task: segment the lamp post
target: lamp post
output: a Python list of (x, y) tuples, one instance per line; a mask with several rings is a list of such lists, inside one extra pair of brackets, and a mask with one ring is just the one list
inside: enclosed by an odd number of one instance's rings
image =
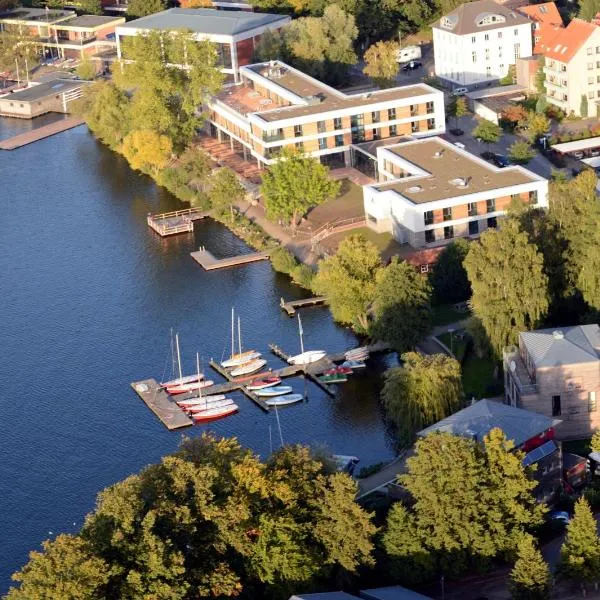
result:
[(452, 355), (454, 355), (453, 350), (453, 334), (455, 330), (455, 329), (450, 327), (449, 329), (448, 327), (448, 332), (450, 335), (450, 350)]

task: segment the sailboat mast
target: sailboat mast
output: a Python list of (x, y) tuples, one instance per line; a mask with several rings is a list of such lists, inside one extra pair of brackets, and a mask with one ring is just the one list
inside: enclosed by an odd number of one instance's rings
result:
[(197, 365), (198, 385), (198, 399), (201, 399), (202, 395), (201, 394), (201, 385), (200, 374), (200, 370), (199, 353), (197, 353)]
[(173, 328), (170, 328), (170, 341), (171, 357), (172, 361), (171, 370), (171, 377), (175, 378), (176, 368), (176, 361), (174, 343), (173, 332)]
[(303, 331), (300, 314), (298, 311), (298, 324), (300, 340), (301, 352), (301, 354), (304, 354), (303, 335)]
[(234, 313), (234, 309), (232, 306), (231, 319), (231, 357), (232, 359), (235, 353), (235, 342), (234, 323), (235, 317)]
[(181, 362), (180, 351), (178, 334), (177, 333), (175, 337), (176, 341), (176, 346), (177, 360), (179, 377), (180, 381), (183, 378), (182, 373)]
[(237, 320), (238, 328), (238, 345), (239, 353), (241, 356), (242, 352), (241, 333), (241, 323), (239, 315), (238, 318), (238, 322)]

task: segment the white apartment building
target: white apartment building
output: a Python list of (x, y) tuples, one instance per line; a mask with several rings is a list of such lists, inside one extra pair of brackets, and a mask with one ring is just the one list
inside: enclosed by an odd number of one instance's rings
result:
[[(368, 226), (379, 232), (390, 232), (399, 243), (407, 243), (416, 248), (441, 246), (450, 242), (457, 237), (477, 237), (488, 228), (497, 226), (498, 220), (504, 216), (511, 202), (517, 200), (531, 206), (548, 207), (548, 181), (521, 166), (499, 168), (439, 137), (431, 137), (387, 146), (374, 147), (380, 183), (363, 186), (364, 207)], [(365, 145), (360, 151), (365, 152)]]
[(510, 66), (515, 64), (517, 58), (532, 56), (532, 22), (525, 16), (491, 0), (479, 0), (463, 4), (433, 25), (433, 35), (435, 70), (436, 76), (448, 81), (456, 87), (475, 87), (492, 82), (507, 76)]
[(573, 19), (566, 28), (557, 31), (550, 47), (545, 53), (545, 84), (547, 101), (561, 108), (567, 115), (573, 113), (577, 116), (582, 116), (582, 105), (587, 106), (587, 117), (600, 116), (597, 105), (600, 101), (600, 26), (578, 19)]

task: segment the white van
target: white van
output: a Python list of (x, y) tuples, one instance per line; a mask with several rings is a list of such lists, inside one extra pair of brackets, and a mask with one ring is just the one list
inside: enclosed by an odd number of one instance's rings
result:
[(417, 45), (407, 46), (403, 48), (399, 49), (396, 55), (396, 60), (398, 63), (402, 63), (418, 59), (420, 59), (422, 55), (421, 51), (421, 47)]
[(460, 88), (456, 88), (453, 90), (451, 95), (456, 97), (459, 96), (463, 96), (468, 92), (468, 88), (464, 87), (458, 87)]

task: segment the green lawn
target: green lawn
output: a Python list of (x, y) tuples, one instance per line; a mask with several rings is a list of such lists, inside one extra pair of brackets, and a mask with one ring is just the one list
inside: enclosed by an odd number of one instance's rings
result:
[(457, 337), (453, 335), (452, 340), (451, 339), (450, 333), (445, 333), (436, 337), (452, 351), (459, 362), (462, 362), (466, 352), (467, 348), (467, 341), (464, 339), (457, 339)]
[(360, 228), (354, 229), (347, 232), (347, 235), (361, 235), (376, 246), (380, 252), (382, 252), (389, 247), (390, 244), (394, 241), (392, 235), (389, 233), (378, 233), (367, 227), (362, 227)]
[(470, 311), (465, 312), (455, 311), (453, 303), (448, 305), (439, 305), (433, 307), (433, 326), (440, 326), (452, 323), (466, 318), (470, 316)]
[[(495, 365), (492, 360), (485, 358), (479, 358), (471, 351), (467, 356), (462, 365), (462, 373), (463, 387), (467, 401), (473, 396), (478, 399), (500, 394), (500, 383), (494, 379), (494, 369)], [(498, 394), (491, 393), (487, 386), (498, 384)]]

